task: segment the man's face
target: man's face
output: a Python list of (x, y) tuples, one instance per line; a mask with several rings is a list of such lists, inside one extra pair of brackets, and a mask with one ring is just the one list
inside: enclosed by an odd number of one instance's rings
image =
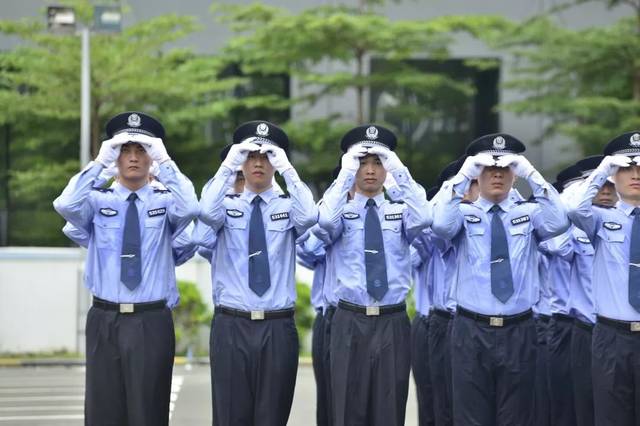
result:
[(356, 174), (356, 191), (368, 195), (376, 194), (382, 191), (383, 184), (386, 178), (386, 171), (377, 155), (367, 155), (360, 159), (360, 166)]
[(607, 181), (600, 189), (594, 198), (592, 203), (608, 206), (614, 206), (618, 199), (615, 187), (612, 183)]
[(620, 167), (614, 177), (616, 191), (620, 194), (621, 198), (632, 201), (640, 201), (640, 166), (634, 165), (627, 167)]
[(143, 146), (137, 143), (127, 143), (121, 146), (120, 154), (117, 160), (118, 173), (121, 178), (125, 180), (148, 180), (149, 176), (149, 172), (152, 162), (151, 158), (143, 147)]
[(478, 179), (479, 193), (486, 199), (493, 201), (499, 202), (506, 198), (513, 185), (514, 179), (513, 171), (508, 167), (501, 167), (491, 166), (489, 167), (484, 167)]
[(255, 151), (249, 153), (248, 157), (242, 167), (242, 171), (246, 183), (252, 190), (257, 191), (265, 190), (271, 186), (275, 170), (269, 161), (266, 153), (264, 154)]

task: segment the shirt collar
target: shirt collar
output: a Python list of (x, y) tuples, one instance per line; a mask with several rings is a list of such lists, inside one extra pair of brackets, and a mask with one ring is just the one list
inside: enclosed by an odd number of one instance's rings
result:
[(622, 211), (625, 215), (630, 216), (633, 210), (636, 206), (630, 205), (621, 199), (617, 201), (616, 207), (617, 209)]
[(259, 195), (264, 202), (268, 204), (271, 200), (278, 197), (279, 193), (276, 192), (272, 186), (270, 188), (260, 193), (251, 192), (246, 186), (244, 190), (241, 194), (240, 198), (250, 203), (252, 202), (256, 195)]
[[(489, 211), (496, 203), (493, 202), (486, 199), (481, 196), (479, 196), (477, 200), (474, 204), (478, 206), (486, 213), (490, 212)], [(507, 212), (514, 206), (514, 201), (509, 194), (503, 201), (498, 204), (503, 211)]]
[[(360, 193), (356, 192), (354, 197), (354, 201), (360, 208), (364, 208), (365, 205), (369, 198), (371, 198)], [(381, 192), (381, 193), (373, 197), (377, 207), (380, 207), (383, 202), (385, 201), (384, 195), (385, 194)]]
[(140, 200), (146, 205), (154, 188), (147, 184), (135, 191), (132, 191), (121, 184), (117, 182), (113, 185), (114, 192), (118, 199), (122, 201), (127, 201), (127, 199), (132, 192), (135, 192)]

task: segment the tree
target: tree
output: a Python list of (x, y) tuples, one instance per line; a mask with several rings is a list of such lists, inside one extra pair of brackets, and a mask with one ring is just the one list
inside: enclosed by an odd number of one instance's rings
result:
[[(473, 81), (452, 77), (445, 72), (422, 69), (412, 61), (416, 58), (428, 58), (436, 62), (448, 59), (448, 47), (459, 23), (445, 19), (393, 21), (375, 12), (375, 5), (385, 2), (360, 1), (357, 7), (337, 6), (322, 6), (310, 8), (296, 14), (279, 8), (256, 3), (244, 6), (217, 4), (213, 8), (221, 22), (228, 24), (237, 34), (227, 45), (223, 55), (246, 72), (267, 74), (288, 73), (300, 88), (300, 95), (289, 100), (304, 115), (304, 110), (327, 96), (337, 96), (355, 93), (355, 119), (335, 113), (316, 119), (296, 119), (284, 126), (296, 137), (294, 147), (298, 152), (297, 165), (301, 166), (302, 174), (320, 190), (337, 161), (339, 134), (348, 127), (374, 119), (395, 129), (402, 139), (401, 146), (406, 147), (409, 161), (420, 168), (414, 170), (421, 182), (433, 181), (441, 167), (453, 158), (450, 153), (443, 153), (453, 145), (463, 146), (473, 134), (473, 129), (455, 140), (442, 141), (424, 140), (424, 120), (440, 118), (444, 114), (433, 106), (442, 107), (433, 99), (451, 99), (466, 105), (475, 92)], [(373, 104), (378, 114), (366, 114), (365, 93), (370, 92), (373, 98), (384, 90), (394, 99), (390, 105)], [(372, 72), (367, 65), (373, 60), (384, 62)], [(335, 63), (334, 72), (321, 69), (320, 64)], [(484, 26), (490, 18), (478, 18)], [(433, 152), (444, 152), (434, 157)]]
[[(509, 24), (502, 27), (500, 31), (483, 38), (493, 46), (515, 56), (514, 77), (505, 83), (506, 89), (517, 90), (521, 95), (518, 100), (501, 106), (506, 109), (521, 114), (540, 114), (548, 123), (544, 136), (563, 133), (573, 139), (584, 154), (601, 152), (603, 145), (615, 135), (640, 127), (640, 64), (637, 59), (640, 53), (640, 3), (636, 0), (608, 0), (603, 2), (610, 7), (631, 6), (636, 15), (624, 18), (612, 25), (586, 28), (575, 30), (566, 28), (557, 22), (554, 14), (557, 9), (518, 24)], [(561, 6), (572, 7), (587, 1), (579, 0)]]

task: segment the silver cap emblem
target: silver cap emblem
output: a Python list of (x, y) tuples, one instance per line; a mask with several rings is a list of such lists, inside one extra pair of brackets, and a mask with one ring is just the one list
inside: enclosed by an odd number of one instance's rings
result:
[(256, 130), (256, 134), (259, 136), (268, 136), (269, 134), (269, 128), (267, 124), (265, 123), (261, 123), (257, 126)]
[(631, 136), (630, 141), (630, 145), (634, 147), (636, 147), (640, 146), (640, 135), (639, 133), (635, 133)]
[(128, 118), (127, 122), (128, 126), (136, 128), (141, 126), (141, 118), (138, 114), (134, 113), (133, 113), (128, 116)]
[(375, 126), (371, 126), (366, 129), (366, 137), (371, 140), (374, 140), (378, 138), (378, 130)]
[(493, 141), (493, 147), (496, 149), (505, 149), (506, 145), (506, 143), (505, 139), (501, 136), (497, 136)]

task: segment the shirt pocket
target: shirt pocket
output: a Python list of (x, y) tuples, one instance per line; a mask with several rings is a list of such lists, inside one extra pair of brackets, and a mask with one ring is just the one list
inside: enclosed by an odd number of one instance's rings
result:
[(94, 238), (96, 246), (101, 249), (112, 249), (114, 250), (121, 249), (121, 244), (120, 240), (121, 234), (121, 227), (120, 218), (116, 216), (105, 218), (99, 217), (94, 220)]
[(509, 255), (511, 259), (523, 259), (527, 252), (527, 247), (529, 247), (531, 234), (533, 230), (533, 228), (529, 222), (525, 224), (515, 225), (509, 226), (508, 232), (511, 236), (509, 243)]
[(629, 261), (629, 248), (625, 248), (625, 235), (622, 229), (618, 230), (612, 230), (600, 229), (597, 233), (598, 238), (603, 241), (602, 242), (609, 254), (606, 256), (607, 262), (612, 263), (617, 265), (622, 264), (627, 264)]
[(235, 218), (227, 217), (224, 226), (224, 231), (227, 247), (237, 249), (243, 249), (247, 247), (248, 242), (246, 240), (248, 235), (246, 231), (248, 224), (248, 219), (244, 216)]
[(383, 220), (381, 224), (385, 249), (385, 252), (389, 251), (391, 253), (398, 255), (404, 254), (409, 244), (403, 244), (402, 237), (402, 220), (393, 221)]
[(489, 249), (484, 242), (484, 238), (486, 230), (484, 223), (480, 222), (475, 224), (467, 223), (465, 224), (468, 247), (468, 255), (472, 263), (476, 263), (482, 261), (484, 253)]

